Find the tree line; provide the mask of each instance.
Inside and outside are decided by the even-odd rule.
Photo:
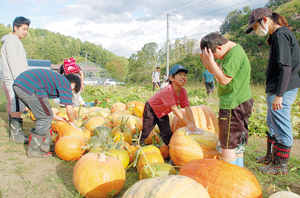
[[[157,43],[151,42],[144,45],[142,49],[133,54],[128,58],[118,56],[99,45],[94,44],[87,41],[83,42],[79,39],[42,29],[36,29],[30,28],[27,36],[22,40],[28,59],[38,59],[51,60],[52,64],[62,64],[64,59],[75,57],[78,63],[86,61],[86,55],[90,61],[96,63],[104,67],[109,72],[111,76],[121,81],[140,83],[151,81],[151,74],[157,66],[161,67],[161,74],[166,73],[166,63],[167,55],[166,44],[159,49]],[[249,16],[252,11],[248,5],[241,10],[236,10],[229,12],[222,24],[219,31],[227,38],[232,41],[240,44],[246,52],[250,61],[252,69],[251,82],[264,84],[265,80],[265,73],[268,60],[268,54],[269,48],[266,42],[267,38],[254,35],[246,35],[245,30],[248,25],[248,20]],[[169,65],[182,64],[189,70],[189,81],[201,81],[205,68],[199,56],[192,56],[192,46],[196,39],[181,38],[183,39],[177,39],[169,45]],[[300,42],[300,0],[270,0],[265,7],[268,7],[287,18],[288,22],[297,38]],[[0,24],[0,37],[9,34],[12,30],[12,26]],[[3,43],[0,43],[1,48]]]

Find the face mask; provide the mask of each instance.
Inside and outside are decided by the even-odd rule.
[[[269,30],[267,27],[266,27],[262,29],[262,25],[260,25],[255,32],[258,36],[266,36],[268,34]]]

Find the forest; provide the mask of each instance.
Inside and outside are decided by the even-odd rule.
[[[28,59],[38,59],[51,60],[51,64],[62,64],[63,60],[71,57],[75,57],[78,63],[85,62],[87,58],[91,61],[106,68],[111,76],[121,81],[125,81],[128,83],[142,83],[151,81],[151,73],[157,66],[161,66],[161,74],[166,72],[166,43],[162,48],[158,49],[158,44],[154,42],[146,43],[140,50],[133,54],[128,58],[119,56],[105,49],[100,45],[93,44],[87,41],[83,42],[79,39],[42,29],[36,29],[30,28],[27,36],[22,40]],[[255,84],[263,84],[265,80],[265,72],[268,60],[268,46],[266,43],[267,37],[259,37],[256,35],[246,35],[245,30],[248,24],[248,19],[252,10],[247,6],[240,10],[234,10],[228,13],[219,30],[224,36],[230,40],[240,44],[246,52],[250,61],[252,69],[251,81]],[[169,47],[170,55],[169,65],[182,64],[189,70],[189,81],[201,81],[205,68],[201,61],[199,56],[192,56],[192,46],[196,39],[192,38],[186,38],[183,34],[183,38],[172,41]],[[300,42],[300,0],[270,0],[265,7],[268,7],[287,18],[289,25]],[[0,24],[0,37],[10,33],[13,28],[9,25]]]

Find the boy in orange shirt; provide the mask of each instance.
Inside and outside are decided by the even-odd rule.
[[[183,86],[187,83],[187,76],[188,70],[181,65],[175,65],[170,69],[169,76],[170,83],[161,90],[156,93],[146,102],[143,115],[143,126],[141,138],[142,143],[149,135],[157,123],[159,128],[162,139],[165,144],[168,145],[173,134],[170,126],[168,113],[172,112],[182,121],[185,123],[190,132],[195,132],[200,131],[195,125],[194,119],[188,98],[187,91]],[[179,105],[186,110],[187,117],[183,116],[177,106]]]

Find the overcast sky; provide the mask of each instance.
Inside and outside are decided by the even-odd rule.
[[[97,45],[101,45],[106,49],[120,56],[128,57],[142,48],[146,43],[155,42],[160,46],[166,42],[167,34],[167,14],[170,14],[169,19],[169,37],[172,43],[178,38],[183,38],[183,37],[200,39],[206,34],[214,31],[218,31],[220,26],[228,14],[230,12],[236,9],[240,10],[248,5],[252,9],[265,6],[268,0],[0,0],[0,23],[6,25],[11,24],[15,17],[19,16],[23,16],[31,20],[30,28],[39,28],[48,30],[57,33],[78,38],[83,41],[88,41]]]

